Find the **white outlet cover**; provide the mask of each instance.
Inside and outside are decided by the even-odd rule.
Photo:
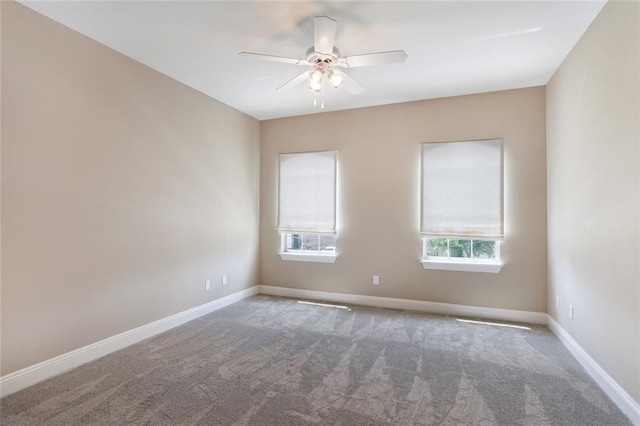
[[[211,282],[210,280],[206,280],[205,283],[205,290],[210,290],[210,286]]]
[[[373,284],[375,285],[379,285],[379,277],[378,275],[374,275],[373,278]]]

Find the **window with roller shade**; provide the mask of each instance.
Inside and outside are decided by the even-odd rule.
[[[497,272],[501,269],[500,250],[500,242],[504,237],[503,202],[503,145],[500,139],[452,142],[422,143],[421,176],[421,218],[420,233],[424,240],[422,263],[426,269],[440,269]]]
[[[335,263],[336,213],[336,182],[337,158],[336,151],[326,151],[322,152],[314,152],[279,154],[278,230],[281,235],[280,257],[285,260],[295,260],[325,262]]]

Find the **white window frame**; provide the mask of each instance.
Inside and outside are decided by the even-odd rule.
[[[296,232],[296,233],[291,232],[289,233],[281,233],[281,245],[279,255],[282,260],[327,263],[335,263],[337,259],[337,254],[335,250],[335,245],[333,251],[326,251],[320,250],[316,251],[312,250],[288,250],[286,240],[288,235],[298,234],[304,236],[316,235],[320,238],[321,234],[300,233]]]
[[[462,258],[438,256],[427,256],[427,241],[430,237],[423,237],[423,253],[421,263],[424,269],[431,269],[452,271],[473,272],[500,273],[503,265],[500,255],[500,251],[501,241],[495,239],[495,259],[467,258]],[[473,240],[468,238],[447,238],[450,239],[458,239]],[[441,237],[436,239],[445,239]]]

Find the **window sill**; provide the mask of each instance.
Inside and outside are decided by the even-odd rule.
[[[322,254],[314,253],[310,254],[294,253],[290,253],[282,252],[278,254],[282,260],[293,261],[313,262],[324,263],[335,263],[338,256],[334,253],[330,254]]]
[[[421,262],[424,269],[429,269],[453,271],[474,272],[499,273],[503,266],[501,263],[485,262],[469,262],[450,260],[445,260],[423,259]]]

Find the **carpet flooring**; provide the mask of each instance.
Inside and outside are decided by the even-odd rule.
[[[537,325],[518,328],[462,321],[458,318],[367,307],[324,305],[277,297],[255,296],[85,365],[0,400],[0,422],[4,425],[419,425],[627,425],[631,424],[548,329]]]

